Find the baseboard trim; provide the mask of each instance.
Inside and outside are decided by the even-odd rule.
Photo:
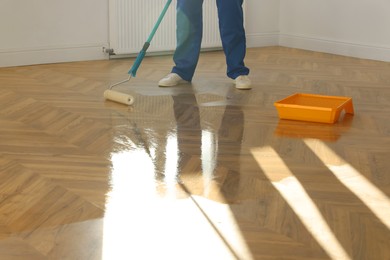
[[[95,44],[89,45],[55,47],[49,46],[44,48],[0,50],[0,67],[8,67],[29,65],[42,64],[54,63],[71,62],[79,61],[96,60],[108,59],[108,55],[102,51],[102,47],[107,45],[105,44]]]
[[[271,33],[247,34],[247,48],[273,46],[281,46],[309,50],[359,58],[390,62],[390,48],[386,46],[373,46],[348,42],[344,42],[320,38],[316,38],[307,36],[288,34],[279,34],[279,32],[269,32]],[[109,59],[109,55],[101,50],[103,46],[107,47],[107,44],[95,44],[75,46],[70,46],[48,47],[32,49],[22,49],[0,50],[0,67],[8,67],[29,65],[55,63],[94,60],[100,60]]]
[[[279,33],[277,32],[273,32],[269,33],[251,34],[248,34],[246,35],[247,47],[251,48],[255,47],[259,47],[276,46],[279,44]]]
[[[368,45],[349,42],[344,42],[321,38],[316,38],[305,36],[299,35],[283,34],[279,34],[279,45],[281,46],[308,50],[328,53],[353,57],[365,59],[369,59],[388,62],[390,61],[390,48],[385,46],[374,46]]]

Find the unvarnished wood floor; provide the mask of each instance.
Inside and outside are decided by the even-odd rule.
[[[353,259],[390,260],[390,63],[385,63],[280,47],[248,49],[246,63],[251,68],[252,90],[239,92],[225,76],[224,55],[220,52],[203,53],[193,83],[171,88],[159,88],[156,83],[172,66],[171,56],[145,57],[136,78],[116,89],[136,96],[135,104],[129,107],[103,100],[102,94],[109,84],[125,79],[134,59],[82,62],[0,69],[0,259],[81,259],[170,259],[222,259]],[[296,92],[353,97],[355,116],[347,115],[334,125],[279,120],[274,102]]]

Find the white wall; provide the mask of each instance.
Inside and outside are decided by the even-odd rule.
[[[385,0],[281,0],[280,5],[280,45],[284,46],[301,48],[363,58],[374,59],[386,61],[390,61],[390,0]]]
[[[390,61],[390,0],[246,0],[246,27],[248,47],[279,45],[333,53],[365,58]],[[102,52],[102,46],[107,47],[109,43],[108,24],[108,0],[0,0],[0,67],[57,62],[100,59],[108,59],[107,55]]]
[[[102,52],[102,47],[108,47],[109,37],[108,0],[1,0],[0,5],[0,67],[35,64],[98,59],[108,59],[107,55]],[[248,35],[248,47],[278,45],[279,9],[279,0],[246,0],[246,27]]]
[[[279,18],[280,0],[245,0],[246,4],[245,13],[245,19],[247,39],[247,47],[254,47],[271,46],[278,45],[279,39]]]
[[[0,0],[0,66],[9,66],[44,63],[98,59],[102,59],[106,58],[102,51],[102,46],[107,46],[108,42],[108,0]]]

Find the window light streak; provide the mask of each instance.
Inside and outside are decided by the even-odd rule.
[[[166,178],[172,181],[177,179],[178,172],[179,156],[178,143],[177,138],[175,135],[171,135],[167,137],[167,141],[165,149],[165,154],[166,160],[165,165],[165,169],[164,171]]]
[[[366,205],[382,222],[390,230],[390,199],[379,189],[368,180],[352,166],[345,161],[320,140],[310,139],[303,140],[306,144],[329,169],[340,182],[346,187]],[[316,152],[320,148],[321,153]],[[336,160],[330,163],[329,160]],[[337,165],[333,164],[337,161]]]
[[[350,259],[350,258],[343,248],[318,209],[297,178],[292,173],[272,147],[266,147],[264,148],[260,148],[252,149],[251,152],[260,167],[264,172],[273,185],[280,193],[285,200],[291,207],[307,229],[332,259]]]
[[[202,137],[201,152],[202,168],[202,172],[204,183],[204,194],[207,198],[210,193],[212,188],[212,181],[214,177],[214,172],[216,168],[216,164],[217,144],[216,144],[214,135],[211,131],[202,130]]]
[[[172,196],[174,197],[176,193],[176,187],[178,175],[179,159],[179,152],[178,145],[177,136],[172,134],[173,135],[168,136],[167,139],[166,146],[164,151],[161,152],[165,154],[166,161],[165,159],[164,176],[164,180],[167,190],[167,196]]]
[[[107,199],[105,212],[103,234],[103,260],[116,259],[131,259],[135,256],[141,256],[143,251],[148,249],[143,247],[143,243],[135,247],[140,241],[146,241],[150,226],[140,225],[140,223],[147,223],[154,212],[152,206],[154,202],[155,195],[154,166],[146,152],[140,149],[125,151],[114,153],[111,156],[112,165],[111,190],[107,195]]]

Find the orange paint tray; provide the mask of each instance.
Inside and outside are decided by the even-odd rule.
[[[352,102],[352,98],[348,97],[331,96],[297,93],[274,103],[279,115],[279,118],[284,119],[315,122],[326,123],[334,123],[340,119],[340,115],[345,113],[354,114],[354,111]]]

